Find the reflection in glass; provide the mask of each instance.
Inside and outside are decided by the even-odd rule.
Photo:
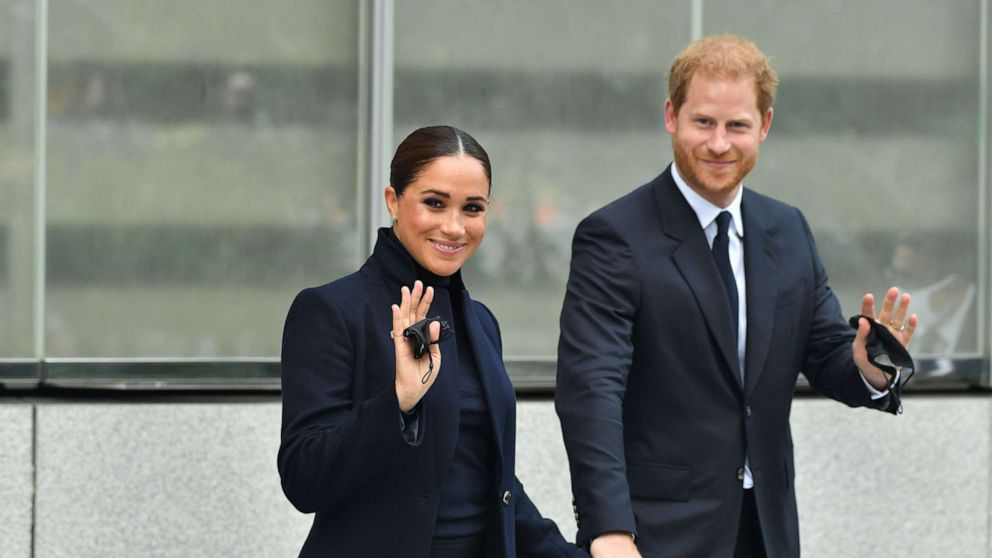
[[[19,358],[34,357],[35,244],[34,227],[34,130],[35,98],[34,2],[30,0],[0,0],[0,317],[0,358]]]
[[[592,1],[502,2],[498,10],[484,9],[484,4],[449,0],[437,2],[397,2],[395,18],[394,145],[415,128],[441,122],[465,129],[483,143],[493,162],[493,187],[486,240],[466,268],[466,281],[474,296],[492,308],[501,322],[505,355],[552,357],[558,337],[558,320],[569,264],[571,235],[578,221],[596,208],[656,176],[667,163],[668,138],[663,133],[664,66],[689,39],[689,3],[640,0],[623,4],[623,10],[610,3]]]
[[[922,324],[912,345],[915,357],[973,354],[978,351],[977,309],[979,212],[979,157],[980,1],[955,3],[935,12],[931,3],[919,0],[901,3],[897,12],[884,0],[845,4],[842,10],[834,0],[815,0],[799,3],[764,0],[742,4],[726,0],[705,0],[704,32],[733,32],[752,38],[772,59],[782,77],[773,125],[758,165],[747,182],[751,187],[801,207],[810,222],[833,287],[848,315],[857,312],[864,292],[882,293],[892,283],[910,291]],[[776,24],[767,25],[772,13]]]
[[[358,3],[353,0],[295,2],[291,9],[271,2],[134,2],[119,0],[95,3],[78,0],[50,4],[48,204],[47,351],[53,357],[225,357],[278,355],[283,317],[293,294],[303,287],[324,282],[354,268],[358,260],[355,209],[356,192]]]

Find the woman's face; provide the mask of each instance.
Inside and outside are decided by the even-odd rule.
[[[480,244],[486,230],[486,212],[488,208],[489,183],[481,162],[470,156],[443,156],[429,163],[399,197],[391,186],[386,188],[385,196],[388,209],[395,222],[393,226],[394,233],[406,249],[422,267],[438,276],[450,276],[459,270]]]

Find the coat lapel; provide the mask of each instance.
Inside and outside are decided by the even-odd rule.
[[[763,222],[757,215],[750,194],[746,189],[742,201],[742,214],[744,222],[744,249],[747,315],[746,333],[745,372],[746,394],[750,395],[754,389],[762,372],[768,354],[773,329],[778,288],[777,279],[777,265],[772,254],[772,244],[768,231],[762,228]]]
[[[741,386],[734,328],[729,299],[721,281],[718,269],[696,215],[678,190],[670,173],[669,168],[655,180],[655,194],[662,217],[662,225],[666,234],[681,243],[671,254],[674,262],[693,293],[699,307],[735,382]]]
[[[515,404],[512,389],[507,390],[509,382],[503,363],[501,352],[494,344],[492,338],[484,328],[474,310],[468,291],[462,291],[462,299],[465,321],[473,354],[475,358],[494,433],[495,449],[500,457],[504,457],[504,437],[507,426],[505,422],[496,419],[510,417],[510,424],[515,424],[514,408],[507,406]]]

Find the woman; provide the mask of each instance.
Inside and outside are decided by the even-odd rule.
[[[585,556],[564,540],[554,523],[541,517],[514,476],[515,398],[501,360],[501,339],[497,322],[485,306],[471,299],[462,282],[460,268],[478,247],[485,232],[492,172],[487,154],[473,138],[457,128],[438,126],[416,130],[401,143],[394,157],[385,198],[394,226],[380,230],[373,254],[358,272],[323,286],[302,291],[292,305],[285,326],[282,357],[283,427],[278,462],[284,493],[300,511],[317,513],[300,556],[417,558],[548,557]],[[418,359],[404,331],[428,317],[442,320],[448,331],[442,336],[442,322],[429,321],[429,350]]]

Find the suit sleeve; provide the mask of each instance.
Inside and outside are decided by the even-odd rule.
[[[580,223],[574,236],[570,271],[560,323],[556,396],[555,400],[570,465],[572,485],[579,527],[577,542],[583,547],[597,535],[611,531],[636,532],[626,472],[623,430],[623,402],[633,354],[632,337],[635,314],[639,302],[638,275],[631,249],[610,224],[594,215]]]
[[[817,251],[814,238],[803,215],[797,210],[811,254],[814,278],[814,300],[813,317],[805,351],[802,369],[812,388],[817,392],[853,407],[864,406],[890,411],[899,406],[899,395],[894,392],[874,401],[853,361],[852,342],[856,334],[844,318],[838,301],[828,284],[828,278]]]
[[[395,389],[387,388],[361,402],[353,402],[351,393],[355,374],[356,349],[341,312],[309,288],[299,294],[290,309],[284,329],[282,356],[283,423],[278,466],[284,492],[293,505],[302,512],[309,513],[332,507],[388,472],[386,467],[397,467],[419,449],[416,439],[412,444],[404,440]]]

